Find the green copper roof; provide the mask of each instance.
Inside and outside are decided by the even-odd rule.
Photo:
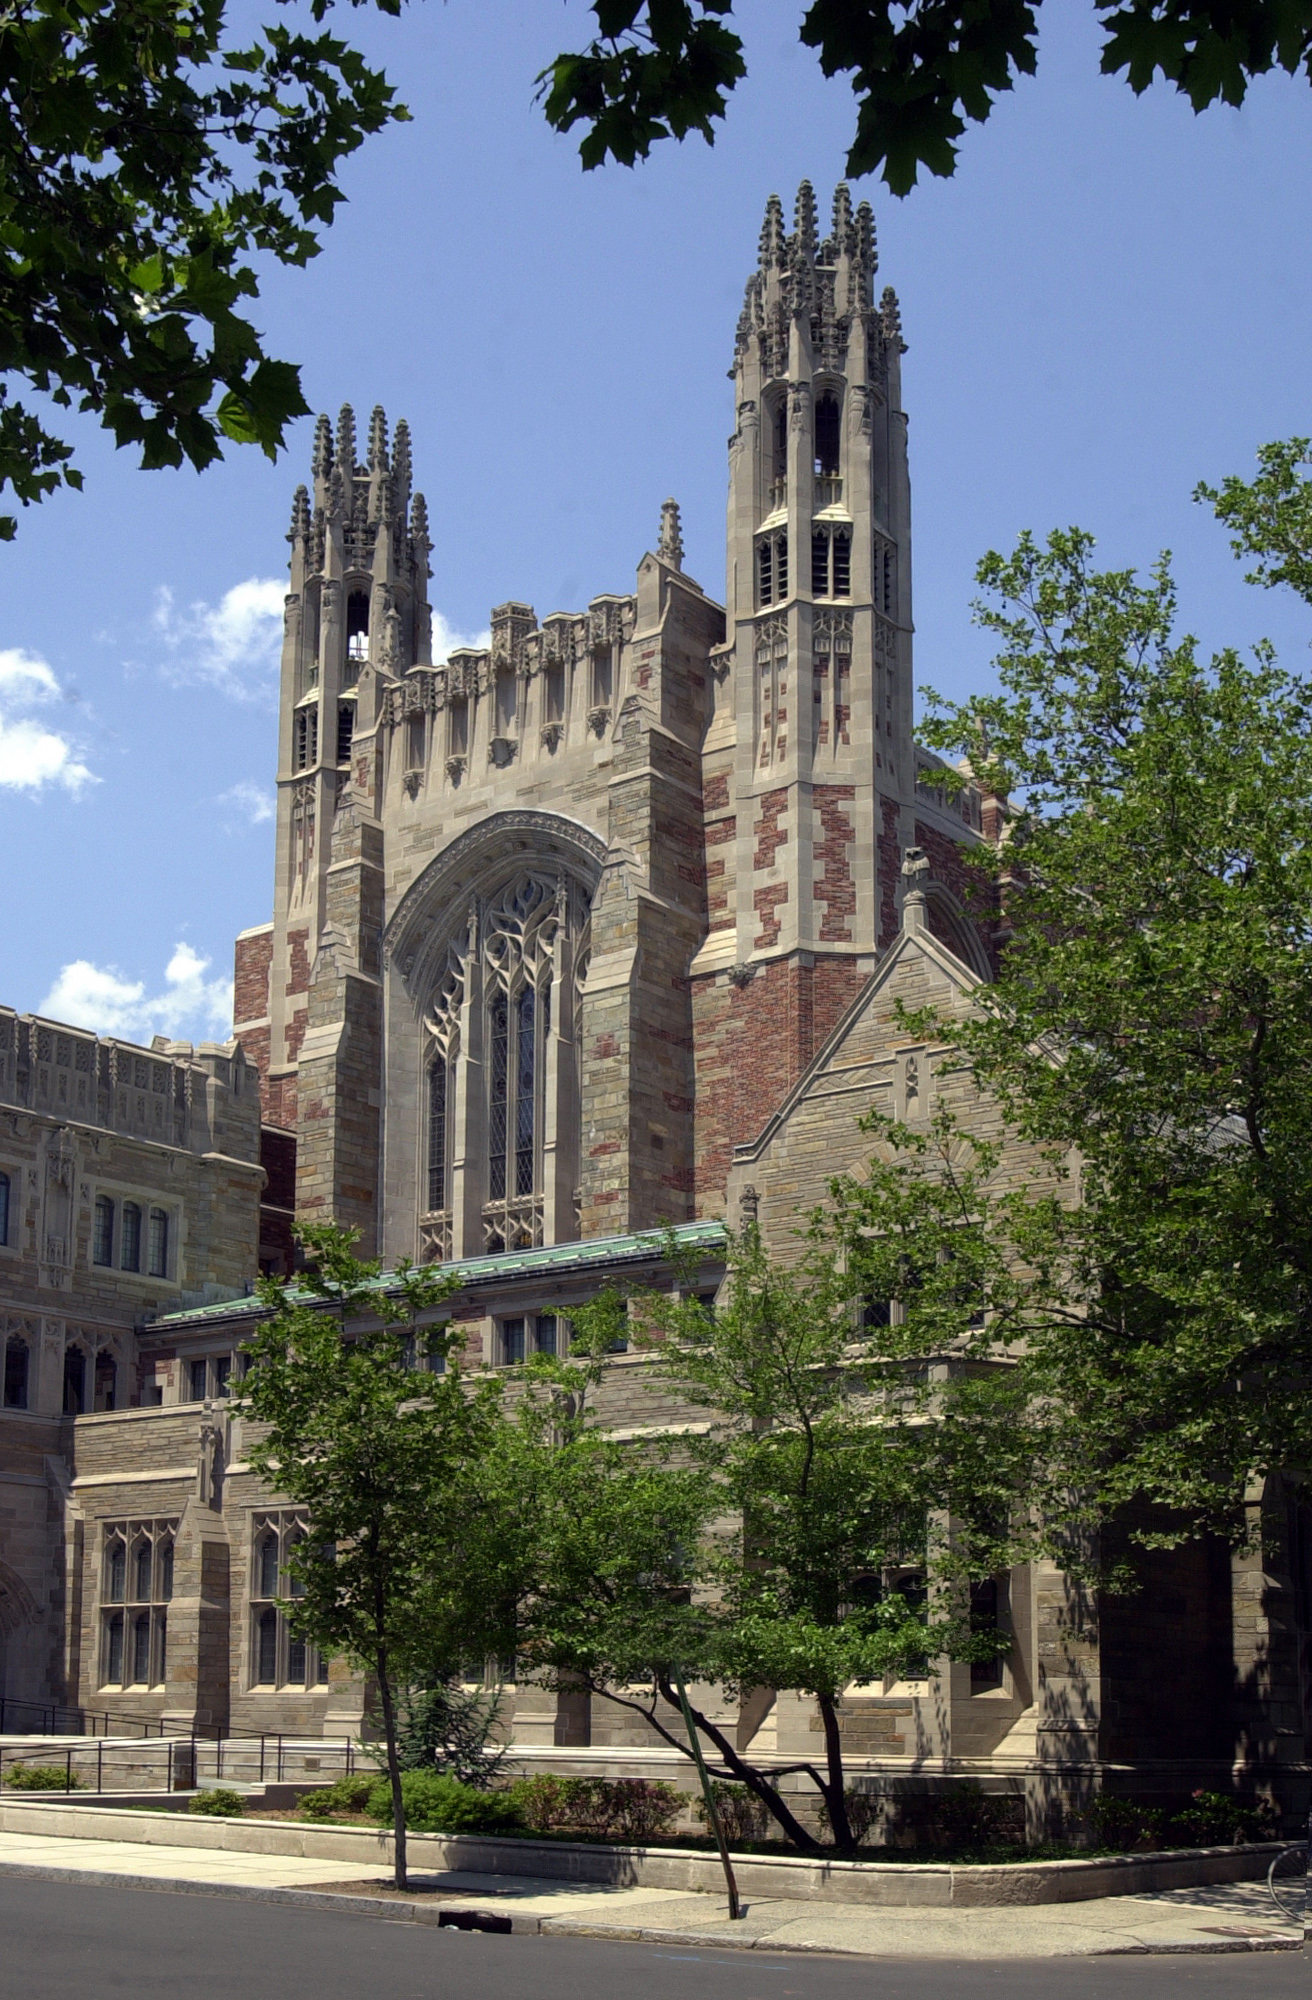
[[[604,1270],[660,1259],[671,1237],[678,1251],[719,1252],[727,1242],[724,1225],[718,1221],[702,1221],[661,1229],[521,1250],[465,1260],[440,1267],[474,1286],[539,1275],[555,1276]],[[262,1310],[257,1299],[247,1296],[160,1316],[149,1324],[148,1330],[180,1331],[226,1319],[248,1317]],[[394,1282],[393,1274],[383,1271],[374,1282],[382,1290]]]

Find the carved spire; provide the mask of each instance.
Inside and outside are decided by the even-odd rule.
[[[326,414],[322,414],[317,418],[312,459],[312,476],[316,482],[327,477],[332,465],[332,433],[330,421]]]
[[[681,535],[680,509],[675,500],[670,497],[662,506],[660,537],[657,553],[662,561],[675,570],[681,570],[684,552]]]
[[[799,185],[795,208],[795,228],[794,241],[797,255],[809,263],[814,263],[818,241],[817,213],[814,193],[811,183],[804,179]]]
[[[340,410],[337,431],[336,463],[343,479],[346,483],[352,480],[355,471],[356,453],[355,423],[353,410],[349,404],[343,404]]]
[[[886,287],[882,295],[880,305],[880,322],[885,342],[895,346],[899,354],[907,352],[906,344],[903,338],[899,304],[896,293],[892,287]]]
[[[392,457],[393,479],[397,514],[403,518],[408,510],[412,477],[411,444],[409,428],[405,419],[400,419],[395,426]]]
[[[777,194],[771,194],[768,199],[760,237],[759,251],[761,270],[783,266],[785,238],[782,205]]]
[[[878,268],[878,259],[873,212],[868,202],[861,202],[856,212],[857,252],[858,258],[866,272],[872,276]]]
[[[387,429],[385,413],[381,405],[375,405],[371,414],[368,453],[368,467],[371,472],[384,471],[388,469]]]
[[[833,200],[832,237],[835,251],[837,255],[851,254],[855,246],[855,233],[849,185],[841,181],[836,187]]]
[[[426,502],[422,493],[416,493],[413,498],[410,510],[410,535],[417,557],[421,552],[425,558],[431,547]]]
[[[298,485],[294,495],[290,529],[288,539],[294,543],[308,535],[310,527],[310,511],[308,491],[304,485]]]

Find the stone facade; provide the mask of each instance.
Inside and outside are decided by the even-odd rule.
[[[1005,809],[913,741],[910,493],[897,298],[876,295],[873,220],[839,188],[825,234],[804,184],[790,234],[772,197],[734,343],[725,605],[688,575],[672,500],[632,588],[544,618],[516,600],[491,611],[489,646],[432,659],[427,510],[413,483],[409,430],[375,410],[361,451],[351,410],[317,429],[310,482],[293,500],[277,759],[278,809],[272,919],[237,938],[235,1041],[223,1049],[132,1048],[0,1012],[0,1165],[10,1192],[0,1291],[23,1391],[0,1414],[0,1612],[6,1697],[110,1710],[185,1730],[336,1732],[361,1726],[367,1690],[295,1642],[276,1603],[286,1543],[306,1526],[254,1481],[222,1408],[257,1272],[292,1269],[294,1218],[351,1224],[367,1254],[459,1265],[464,1285],[452,1308],[471,1366],[500,1368],[558,1329],[602,1277],[663,1281],[657,1226],[675,1225],[713,1288],[723,1273],[724,1219],[757,1213],[769,1244],[786,1255],[797,1215],[864,1154],[856,1119],[874,1107],[917,1122],[944,1098],[972,1130],[995,1135],[998,1115],[960,1072],[899,1028],[894,1003],[969,1009],[999,947],[992,912],[966,907],[963,849],[1001,836]],[[1177,1792],[1195,1783],[1306,1783],[1312,1700],[1312,1518],[1293,1492],[1254,1494],[1254,1552],[1239,1558],[1207,1545],[1156,1559],[1150,1608],[1091,1602],[1048,1565],[998,1578],[998,1615],[1014,1644],[998,1676],[944,1663],[926,1681],[850,1690],[842,1722],[854,1774],[898,1786],[968,1775],[1023,1790],[1037,1828],[1096,1783]],[[519,1755],[559,1768],[659,1771],[660,1752],[617,1704],[518,1688],[506,1700]],[[814,1707],[787,1691],[759,1691],[727,1720],[761,1758],[788,1762],[818,1749]],[[602,1415],[619,1431],[699,1418],[655,1402],[642,1356],[617,1355],[601,1392]],[[123,1268],[124,1203],[137,1210],[138,1269]]]

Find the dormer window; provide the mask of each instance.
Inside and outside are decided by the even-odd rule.
[[[369,654],[369,594],[365,591],[353,591],[348,595],[346,621],[346,655],[348,663],[348,678],[354,678],[355,674],[349,671],[350,666],[358,670],[359,665],[367,661]]]

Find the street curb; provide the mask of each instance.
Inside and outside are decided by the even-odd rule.
[[[500,1934],[592,1937],[609,1941],[693,1945],[711,1949],[744,1950],[882,1960],[899,1956],[820,1942],[780,1942],[763,1938],[620,1924],[608,1925],[566,1916],[542,1917],[507,1910],[481,1911],[468,1899],[424,1906],[306,1888],[235,1884],[0,1861],[0,1877],[146,1890],[329,1911],[391,1922],[412,1922],[434,1928],[476,1929]],[[1117,1944],[1070,1953],[1035,1954],[1027,1956],[1177,1956],[1303,1950],[1301,1937],[1274,1935],[1270,1938],[1189,1940],[1168,1944]],[[461,1925],[459,1918],[474,1919]]]

